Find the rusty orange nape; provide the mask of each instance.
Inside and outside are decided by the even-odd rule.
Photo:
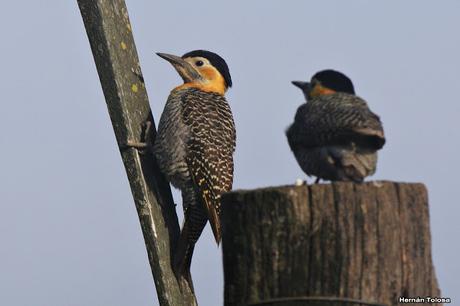
[[[329,88],[323,86],[319,84],[318,84],[314,86],[314,88],[310,91],[309,96],[312,98],[317,97],[323,95],[327,95],[336,93],[337,92]]]
[[[176,90],[193,87],[207,92],[214,92],[219,94],[224,95],[226,90],[225,81],[221,74],[213,67],[204,67],[198,70],[205,81],[195,81],[183,84],[173,89]]]

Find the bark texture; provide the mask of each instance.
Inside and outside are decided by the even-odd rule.
[[[225,288],[225,305],[398,305],[399,297],[440,296],[432,260],[427,191],[423,184],[384,182],[372,182],[360,184],[342,182],[338,183],[260,189],[252,191],[236,191],[225,195],[223,199],[223,252]]]
[[[127,141],[140,141],[142,134],[142,127],[147,120],[152,122],[152,129],[156,130],[151,112],[132,32],[127,9],[124,0],[77,0],[88,36],[110,116],[130,185],[143,233],[150,264],[156,287],[159,301],[162,306],[187,306],[196,304],[196,299],[190,287],[180,289],[171,267],[171,254],[179,236],[179,226],[169,185],[160,171],[152,154],[146,154],[140,155],[137,150],[126,146]]]

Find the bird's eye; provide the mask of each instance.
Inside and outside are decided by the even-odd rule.
[[[199,60],[195,62],[195,65],[199,67],[204,65],[204,62],[200,60]]]

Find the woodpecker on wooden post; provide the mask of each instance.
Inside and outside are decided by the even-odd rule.
[[[332,70],[324,70],[315,74],[309,82],[292,81],[292,83],[303,91],[307,102],[298,108],[294,122],[286,131],[288,141],[297,161],[304,172],[308,175],[312,175],[317,177],[316,183],[321,179],[336,181],[347,181],[362,182],[364,178],[375,173],[377,160],[377,150],[381,149],[385,143],[384,131],[379,117],[368,108],[366,101],[356,96],[352,81],[342,73]]]

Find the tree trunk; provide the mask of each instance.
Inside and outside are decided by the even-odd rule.
[[[372,182],[360,184],[343,183],[321,184],[260,189],[252,191],[236,191],[223,196],[223,251],[225,290],[225,305],[398,305],[400,297],[436,297],[440,295],[432,262],[427,192],[423,184],[415,184],[384,182]]]
[[[196,305],[196,300],[192,288],[185,283],[181,289],[171,268],[171,256],[179,236],[179,226],[169,185],[160,171],[150,151],[142,155],[135,149],[126,146],[128,141],[140,141],[143,125],[147,120],[152,123],[153,134],[155,134],[155,127],[149,104],[126,6],[124,0],[77,0],[86,29],[119,148],[128,177],[141,226],[160,305],[165,306],[185,306]]]

